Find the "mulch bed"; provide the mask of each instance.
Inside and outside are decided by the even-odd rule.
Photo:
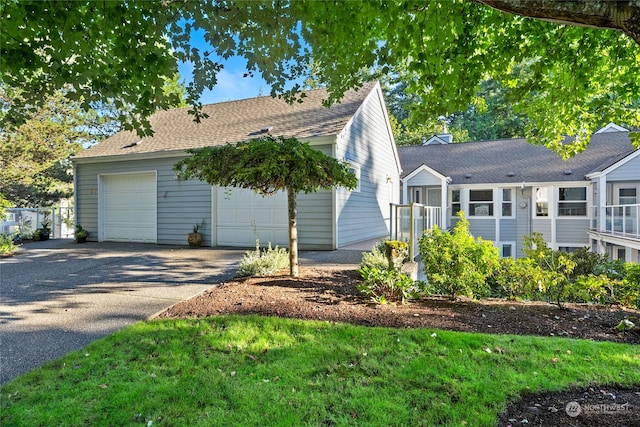
[[[572,338],[640,344],[640,327],[623,335],[615,329],[621,320],[627,318],[640,325],[640,312],[616,307],[587,304],[568,304],[563,308],[543,302],[526,302],[485,299],[478,301],[466,299],[429,298],[408,304],[388,305],[374,304],[356,290],[360,277],[356,270],[343,271],[337,268],[301,268],[299,278],[280,276],[264,278],[243,278],[220,284],[195,297],[177,304],[160,314],[160,318],[200,317],[223,314],[251,314],[348,323],[360,325],[411,328],[429,328],[470,332],[568,337]],[[499,425],[524,426],[640,426],[640,388],[633,390],[594,385],[588,389],[575,390],[527,396],[518,402],[514,402],[500,418]]]

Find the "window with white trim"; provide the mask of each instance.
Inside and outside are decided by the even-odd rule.
[[[535,195],[536,216],[541,217],[545,217],[549,216],[549,192],[550,192],[548,187],[539,187],[541,188],[536,188]]]
[[[502,257],[505,258],[513,257],[513,245],[509,243],[510,244],[503,244],[502,247]]]
[[[512,217],[514,212],[513,207],[513,190],[504,188],[502,190],[502,202],[501,217]]]
[[[619,191],[619,204],[622,205],[628,205],[636,204],[637,202],[636,192],[636,188],[620,188]]]
[[[451,207],[451,217],[455,217],[460,210],[461,212],[461,191],[459,190],[452,190],[451,193],[451,198],[452,202]]]
[[[558,216],[587,216],[587,191],[586,187],[560,187],[558,195]]]
[[[469,216],[493,216],[493,189],[481,189],[479,190],[469,190]]]

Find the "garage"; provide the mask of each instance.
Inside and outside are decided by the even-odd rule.
[[[272,196],[261,197],[251,190],[235,188],[219,188],[216,195],[217,213],[217,246],[255,247],[256,233],[263,247],[269,243],[273,245],[288,246],[288,222],[286,193],[279,192]]]
[[[107,175],[101,175],[99,180],[100,184],[100,241],[157,243],[157,219],[156,172],[155,172],[134,173]]]

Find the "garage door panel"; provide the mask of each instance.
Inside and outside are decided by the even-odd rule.
[[[140,173],[117,175],[105,175],[101,177],[102,181],[103,202],[102,211],[103,218],[102,223],[104,240],[111,241],[142,242],[156,243],[157,236],[156,173]]]
[[[217,244],[221,246],[228,246],[251,247],[255,244],[256,235],[254,232],[254,228],[262,244],[272,243],[272,245],[286,245],[288,241],[288,224],[286,204],[286,195],[283,191],[273,196],[263,197],[250,190],[244,189],[218,189],[217,202]]]

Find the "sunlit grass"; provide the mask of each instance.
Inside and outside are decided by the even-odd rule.
[[[12,381],[1,388],[0,426],[151,425],[157,426],[374,425],[494,425],[498,413],[512,400],[527,392],[560,390],[574,385],[603,384],[640,385],[640,350],[638,346],[557,338],[478,334],[420,329],[369,328],[348,325],[259,317],[231,316],[197,320],[155,321],[137,324]]]

